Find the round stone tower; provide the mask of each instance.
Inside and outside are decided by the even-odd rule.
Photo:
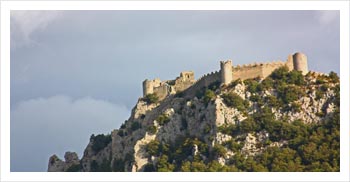
[[[228,61],[222,61],[220,62],[221,72],[221,80],[222,84],[227,85],[231,83],[233,78],[232,77],[232,61],[230,60],[226,60]]]
[[[306,75],[308,72],[308,67],[307,58],[305,54],[297,52],[293,56],[293,60],[294,70],[301,71],[303,75]]]
[[[146,96],[148,94],[152,94],[153,92],[153,86],[152,81],[146,79],[146,80],[143,81],[143,96]]]

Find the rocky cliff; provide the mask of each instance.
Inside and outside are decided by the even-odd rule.
[[[339,105],[340,101],[338,76],[332,72],[328,75],[311,72],[304,76],[298,71],[289,72],[287,68],[282,67],[263,80],[258,78],[245,80],[236,80],[227,86],[223,86],[218,82],[213,83],[207,87],[197,90],[193,94],[185,91],[167,97],[163,100],[158,100],[156,95],[151,94],[139,99],[131,114],[130,118],[118,129],[114,130],[108,135],[92,135],[80,161],[75,153],[67,152],[63,162],[54,154],[49,160],[48,171],[197,171],[339,171]]]

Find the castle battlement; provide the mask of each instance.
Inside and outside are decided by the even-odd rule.
[[[301,71],[303,75],[307,75],[308,71],[307,57],[302,53],[297,52],[297,53],[288,56],[287,60],[284,62],[280,60],[263,63],[255,63],[232,66],[232,60],[220,61],[220,70],[209,73],[202,76],[197,80],[195,80],[193,71],[185,71],[181,72],[179,77],[174,80],[161,81],[159,78],[152,80],[148,80],[146,79],[143,83],[143,95],[155,93],[161,99],[162,99],[171,94],[174,94],[180,91],[185,91],[188,87],[190,91],[194,92],[215,82],[219,81],[223,85],[228,85],[233,81],[239,79],[243,80],[258,77],[265,78],[271,74],[275,70],[280,67],[285,66],[290,70],[294,70]]]

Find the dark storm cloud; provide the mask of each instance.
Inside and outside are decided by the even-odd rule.
[[[41,155],[40,164],[29,166],[19,157],[23,156],[19,147],[24,143],[21,136],[30,134],[34,138],[44,134],[34,129],[46,124],[48,134],[59,121],[49,115],[45,116],[45,122],[33,119],[42,115],[45,102],[39,102],[36,110],[28,111],[32,106],[25,107],[19,112],[20,105],[39,98],[47,99],[56,108],[57,116],[64,111],[52,97],[59,95],[76,100],[91,96],[96,101],[106,101],[114,108],[126,108],[130,110],[142,94],[141,82],[147,78],[174,79],[182,70],[194,70],[197,78],[206,73],[219,69],[219,60],[232,59],[234,64],[244,64],[254,62],[265,62],[275,60],[285,60],[289,54],[299,51],[306,53],[309,60],[309,69],[327,73],[333,70],[339,73],[339,11],[333,11],[33,11],[27,12],[17,11],[11,13],[11,117],[11,150],[11,163],[14,167],[10,170],[43,170],[41,164],[46,162],[48,156],[57,151],[52,148],[32,148],[31,152],[36,152]],[[92,132],[108,132],[126,119],[129,112],[122,109],[120,113],[102,115],[99,122],[79,126],[82,133],[72,147],[77,150],[84,148],[86,141]],[[80,117],[86,117],[85,112],[77,112],[74,116],[66,121],[80,123]],[[102,113],[110,113],[103,107],[90,105],[92,109]],[[65,145],[67,138],[64,136],[54,139],[61,146]],[[25,130],[22,123],[30,123],[31,127]],[[20,113],[28,113],[27,117],[19,117]],[[103,122],[108,123],[105,127],[100,127]],[[46,137],[49,141],[55,138]],[[119,120],[114,124],[111,120]]]

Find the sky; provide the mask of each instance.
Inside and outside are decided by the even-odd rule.
[[[158,78],[167,80],[176,78],[181,71],[192,70],[197,78],[207,73],[219,70],[219,61],[231,59],[234,65],[277,60],[285,61],[289,55],[299,51],[305,53],[308,58],[309,70],[327,73],[333,71],[339,74],[340,67],[339,56],[340,37],[339,32],[339,11],[334,11],[11,11],[11,126],[11,171],[46,171],[48,166],[48,158],[55,153],[62,159],[66,151],[76,151],[80,159],[92,134],[109,133],[120,126],[130,115],[131,110],[142,95],[142,80]]]

